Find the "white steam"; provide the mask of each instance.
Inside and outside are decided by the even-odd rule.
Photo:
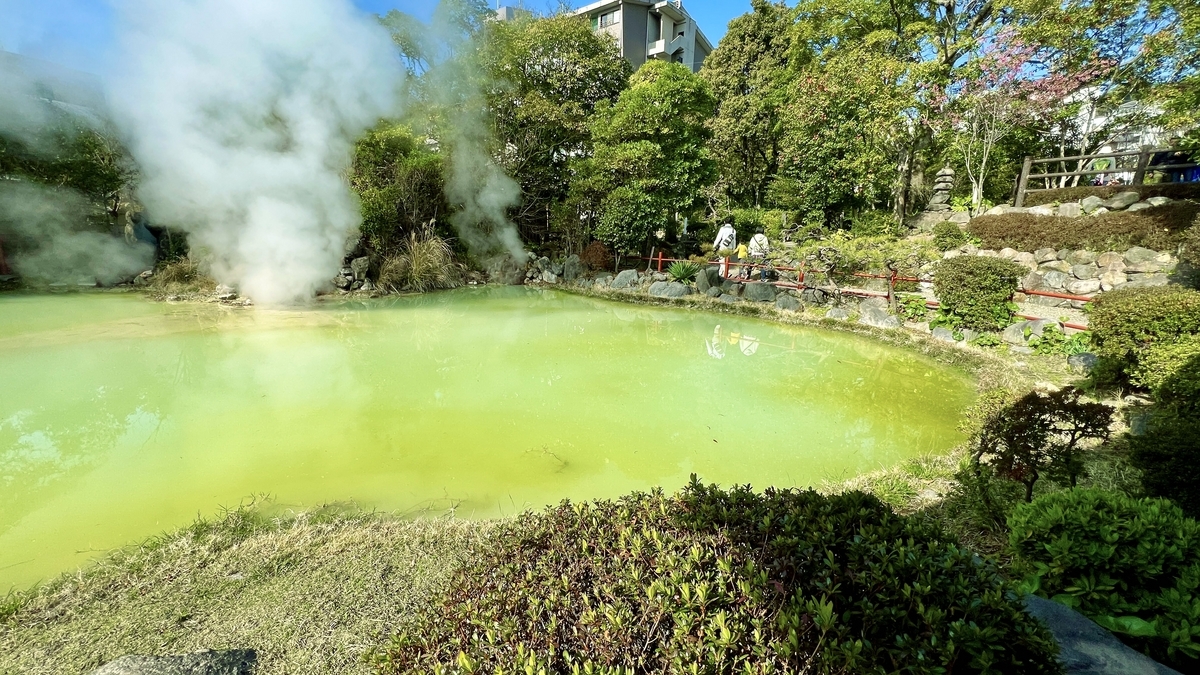
[[[202,251],[215,277],[262,303],[282,303],[306,299],[326,284],[341,263],[346,239],[360,224],[359,206],[343,178],[355,139],[381,117],[394,116],[403,73],[386,32],[344,0],[127,0],[118,3],[121,70],[112,82],[112,101],[143,174],[137,193],[155,221],[187,229],[192,246]]]

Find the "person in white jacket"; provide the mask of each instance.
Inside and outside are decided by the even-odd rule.
[[[760,280],[766,280],[766,269],[764,264],[769,250],[769,243],[767,238],[762,229],[760,227],[751,239],[749,245],[749,255],[756,267],[758,267],[760,275]]]
[[[713,244],[714,252],[719,256],[721,251],[726,251],[735,249],[737,245],[736,229],[729,223],[725,223],[719,230]],[[729,270],[729,256],[721,256],[720,273],[723,278],[727,278]]]

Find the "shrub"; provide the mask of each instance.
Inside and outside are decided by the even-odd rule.
[[[675,281],[684,283],[692,281],[701,270],[701,266],[697,263],[691,262],[676,261],[669,266],[667,272],[670,277]]]
[[[1200,332],[1200,292],[1169,286],[1156,288],[1122,289],[1100,295],[1090,306],[1089,323],[1093,333],[1093,342],[1099,355],[1112,361],[1136,384],[1145,386],[1154,381],[1154,374],[1144,365],[1144,361],[1161,363],[1175,358],[1167,352],[1170,346],[1182,343],[1194,344],[1194,336]]]
[[[1026,193],[1025,206],[1032,206],[1079,201],[1088,196],[1096,196],[1107,199],[1120,192],[1137,191],[1143,200],[1156,196],[1164,196],[1174,199],[1200,199],[1200,183],[1168,183],[1133,186],[1083,186]]]
[[[443,605],[420,615],[371,658],[382,673],[423,672],[631,673],[636,672],[772,673],[777,672],[1032,673],[1061,672],[1054,656],[1056,649],[1045,628],[1022,611],[1020,601],[992,563],[963,550],[928,520],[898,516],[875,498],[856,491],[832,497],[787,489],[757,494],[744,487],[726,491],[694,482],[679,495],[636,494],[614,502],[563,505],[496,525],[493,536],[452,580]]]
[[[1041,336],[1033,336],[1029,338],[1028,345],[1033,348],[1035,353],[1041,355],[1062,355],[1069,356],[1086,352],[1090,347],[1090,332],[1081,332],[1068,336],[1061,330],[1055,326],[1046,326]]]
[[[1155,415],[1144,434],[1129,437],[1130,462],[1142,472],[1142,485],[1148,495],[1173,499],[1190,517],[1200,516],[1200,423],[1193,407],[1191,410],[1164,409]]]
[[[385,258],[379,273],[379,286],[387,292],[426,292],[437,289],[453,288],[462,285],[463,267],[455,260],[452,248],[446,240],[430,232],[420,233],[413,231],[401,245],[397,253]]]
[[[1052,393],[1031,392],[991,415],[973,441],[973,462],[986,464],[999,476],[1025,485],[1025,501],[1032,501],[1034,486],[1043,474],[1058,482],[1074,487],[1083,472],[1082,442],[1107,439],[1114,409],[1104,404],[1082,401],[1078,390],[1069,387]]]
[[[1181,259],[1187,262],[1194,268],[1200,268],[1200,219],[1199,217],[1194,225],[1184,232],[1181,242],[1182,248]]]
[[[980,239],[984,247],[997,249],[1007,247],[1023,251],[1033,251],[1040,248],[1071,248],[1101,251],[1110,250],[1125,250],[1133,246],[1142,246],[1156,250],[1174,250],[1183,240],[1186,232],[1194,223],[1200,210],[1200,205],[1190,202],[1177,202],[1158,207],[1134,212],[1122,211],[1095,216],[1072,218],[1015,213],[979,217],[972,220],[968,226],[969,233]]]
[[[964,256],[941,261],[937,266],[934,281],[935,292],[950,323],[974,330],[994,330],[1008,324],[1013,314],[1011,298],[1017,288],[1018,282],[1027,272],[1025,268],[1009,260],[991,257]]]
[[[597,271],[612,269],[613,264],[613,256],[607,247],[601,242],[597,241],[593,241],[586,247],[580,255],[581,260],[590,270]]]
[[[1137,499],[1098,490],[1075,490],[1042,496],[1033,503],[1018,507],[1010,518],[1010,545],[1032,591],[1074,608],[1115,633],[1133,647],[1186,672],[1196,672],[1200,664],[1200,635],[1192,635],[1200,614],[1200,526],[1167,500]]]
[[[884,236],[876,237],[854,237],[845,232],[838,232],[823,240],[810,240],[796,249],[794,255],[809,264],[810,269],[822,271],[832,262],[831,276],[838,281],[852,280],[855,272],[887,273],[890,262],[903,276],[916,276],[921,267],[940,258],[939,253],[930,243]]]
[[[898,236],[908,229],[900,223],[893,212],[882,210],[867,210],[850,215],[850,233],[856,237],[873,236]]]
[[[946,221],[935,225],[933,229],[934,241],[935,246],[941,251],[945,251],[957,248],[968,242],[968,236],[958,224]]]
[[[182,257],[169,261],[162,261],[157,265],[148,285],[152,292],[160,294],[173,294],[199,292],[208,292],[214,290],[217,285],[216,281],[204,273],[202,266],[197,262],[188,257]]]

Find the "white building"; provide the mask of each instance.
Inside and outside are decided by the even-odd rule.
[[[616,39],[622,55],[636,69],[652,58],[684,64],[696,73],[713,48],[696,23],[683,7],[681,0],[599,0],[576,10],[575,15],[588,17],[594,30],[608,34]]]

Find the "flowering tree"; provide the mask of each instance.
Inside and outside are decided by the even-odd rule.
[[[1048,123],[1053,115],[1070,97],[1102,74],[1104,63],[1079,70],[1058,72],[1045,65],[1043,48],[1023,41],[1012,32],[1003,32],[991,40],[986,51],[977,57],[947,87],[935,87],[930,98],[931,108],[937,112],[932,123],[951,135],[951,147],[960,155],[972,187],[972,203],[975,208],[980,206],[993,152],[999,142],[1019,127]]]

